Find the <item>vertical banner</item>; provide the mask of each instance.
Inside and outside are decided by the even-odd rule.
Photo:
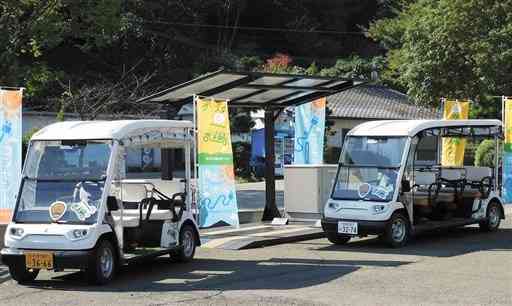
[[[196,98],[197,120],[198,161],[199,169],[198,177],[199,205],[199,223],[200,227],[207,227],[218,224],[223,222],[230,225],[239,226],[237,201],[236,196],[232,149],[227,101],[202,98]]]
[[[504,109],[502,113],[503,119],[504,129],[503,131],[504,135],[503,156],[502,158],[503,160],[502,178],[503,182],[503,197],[506,204],[512,202],[512,99],[508,98],[503,98],[503,102],[502,104]]]
[[[444,137],[442,143],[442,159],[441,164],[444,166],[452,166],[461,167],[464,163],[464,154],[466,139],[455,137]],[[448,120],[455,120],[468,119],[470,102],[469,101],[443,100],[443,119]]]
[[[16,196],[21,175],[21,166],[22,162],[21,157],[22,131],[21,120],[22,90],[6,90],[0,89],[0,223],[9,223],[15,204]]]
[[[300,105],[295,108],[295,133],[294,156],[294,164],[322,164],[323,162],[324,141],[325,125],[325,118],[326,98],[322,98],[309,103]]]

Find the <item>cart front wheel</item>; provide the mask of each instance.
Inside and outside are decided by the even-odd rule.
[[[86,272],[89,283],[94,284],[101,285],[105,284],[109,282],[114,278],[116,267],[116,261],[115,250],[111,242],[107,240],[104,240],[100,242],[95,251],[92,259]]]
[[[35,280],[40,270],[38,269],[28,269],[23,265],[10,265],[9,268],[9,272],[11,277],[20,284],[22,284],[30,282]]]
[[[186,223],[181,230],[179,236],[179,244],[180,246],[178,250],[171,253],[171,259],[180,262],[187,262],[192,260],[194,256],[197,243],[196,239],[196,234],[192,226]]]
[[[392,247],[396,248],[405,246],[408,241],[410,237],[410,224],[408,219],[403,213],[399,212],[395,212],[391,217],[386,227],[385,233],[382,238]]]

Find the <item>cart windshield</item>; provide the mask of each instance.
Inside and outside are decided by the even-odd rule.
[[[71,223],[90,224],[95,223],[105,183],[108,164],[112,145],[110,141],[33,141],[28,153],[19,196],[14,218],[15,222],[32,223]]]
[[[353,200],[382,201],[391,201],[397,184],[397,180],[404,149],[407,137],[381,137],[359,136],[349,136],[346,141],[345,146],[340,159],[339,168],[332,196],[334,199]]]

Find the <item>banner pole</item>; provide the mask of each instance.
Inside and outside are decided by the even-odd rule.
[[[195,183],[194,184],[194,199],[196,203],[197,214],[199,214],[198,204],[198,189],[199,185],[197,173],[197,153],[198,155],[197,140],[198,129],[197,124],[197,116],[196,112],[197,104],[197,95],[194,95],[193,98],[193,171]]]
[[[507,97],[503,95],[501,103],[501,113],[502,131],[502,135],[503,141],[502,139],[501,158],[501,164],[499,165],[499,140],[495,136],[496,142],[496,156],[495,161],[496,181],[499,182],[501,177],[501,183],[498,189],[498,186],[495,186],[498,190],[500,196],[503,196],[503,192],[505,172],[505,156],[506,136],[505,123],[506,117],[505,106]],[[501,167],[502,172],[499,178],[499,166]],[[495,184],[498,185],[498,183]]]
[[[441,156],[442,152],[442,137],[438,137],[437,146],[437,163],[440,164],[441,164],[442,160]],[[440,104],[441,112],[441,119],[444,119],[445,97],[441,97],[441,106]]]

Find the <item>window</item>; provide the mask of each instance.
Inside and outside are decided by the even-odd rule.
[[[126,151],[126,170],[127,178],[159,178],[161,175],[161,149],[157,148],[128,148]]]
[[[436,164],[437,156],[437,147],[438,141],[436,136],[427,136],[420,138],[419,142],[417,146],[416,155],[416,160],[415,164],[420,165],[432,165]]]

